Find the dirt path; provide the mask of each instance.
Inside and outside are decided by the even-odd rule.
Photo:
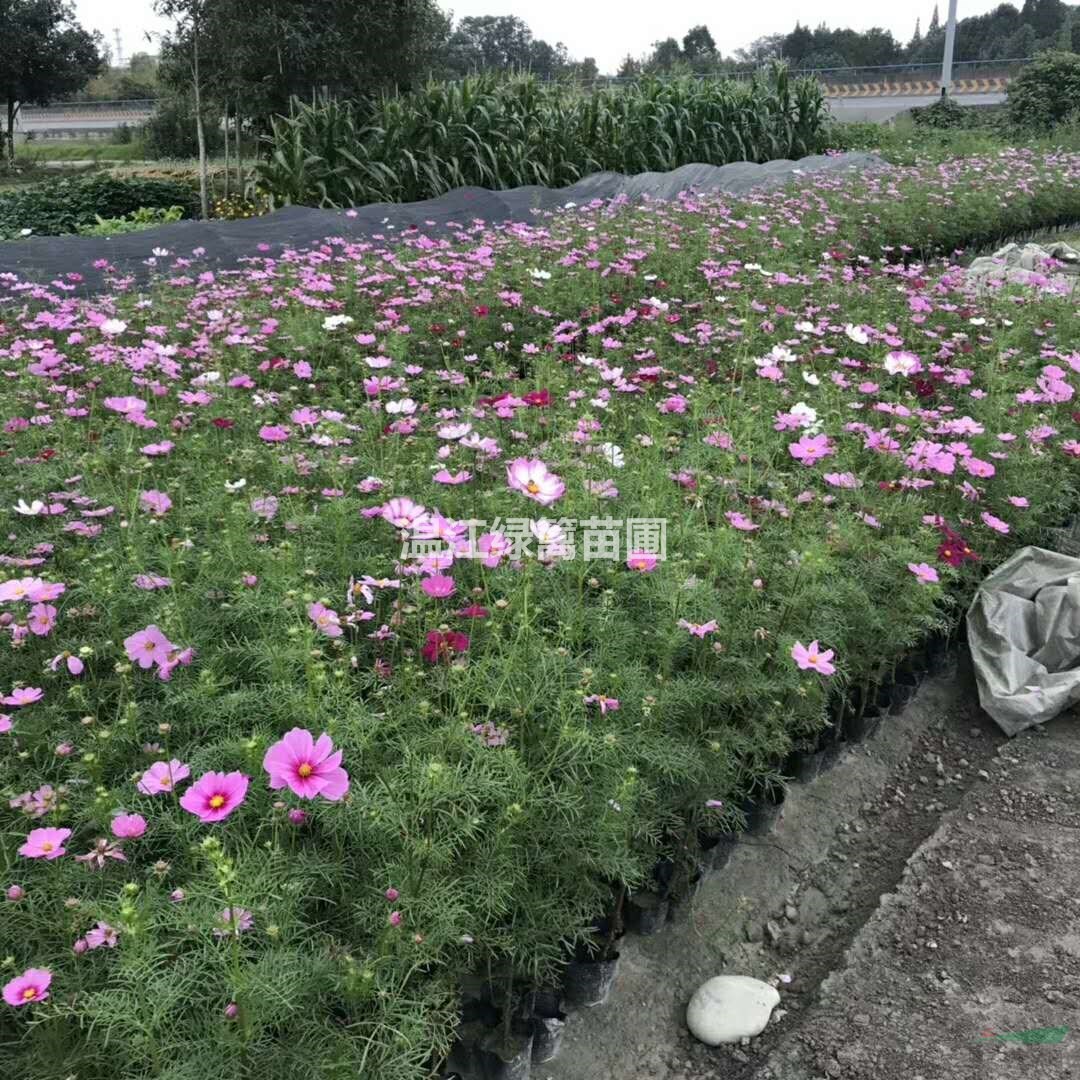
[[[705,883],[690,909],[656,937],[626,940],[618,983],[607,1006],[573,1015],[561,1056],[532,1074],[548,1080],[902,1080],[1017,1076],[1051,1080],[1076,1074],[1068,1071],[980,1071],[973,1058],[1017,1062],[1014,1052],[1035,1052],[1069,1067],[1061,1046],[1025,1046],[981,1037],[982,1031],[1009,1032],[1050,1025],[1076,1006],[1080,984],[1071,973],[1079,940],[1062,929],[1066,911],[1077,922],[1075,900],[1036,901],[1050,885],[1080,895],[1080,884],[1048,872],[1053,850],[1073,850],[1073,876],[1080,872],[1080,833],[1075,832],[1080,773],[1050,795],[1035,784],[1055,767],[1041,760],[1015,766],[1041,747],[1067,764],[1080,761],[1080,725],[1058,720],[1051,738],[1034,733],[1010,744],[978,707],[971,675],[965,669],[926,682],[912,704],[811,786],[794,785],[773,835],[741,844],[725,870]],[[700,981],[719,973],[792,976],[770,1028],[750,1045],[710,1049],[694,1041],[683,1025],[685,1003]],[[1056,945],[1044,944],[1042,958],[1007,952],[1027,948],[1040,927]],[[991,920],[1018,927],[1029,910],[1035,927],[1012,942]],[[1010,963],[1015,969],[1015,1001],[1000,990]],[[882,900],[899,888],[906,901]],[[954,830],[938,837],[944,821]]]

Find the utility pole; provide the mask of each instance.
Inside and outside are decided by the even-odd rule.
[[[957,18],[957,8],[958,0],[949,0],[949,7],[947,23],[941,81],[941,94],[943,98],[947,97],[951,89],[952,81],[952,74]]]

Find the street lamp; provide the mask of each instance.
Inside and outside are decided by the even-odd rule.
[[[946,31],[941,82],[941,97],[947,97],[951,89],[953,60],[954,54],[957,17],[957,6],[958,0],[949,0],[949,8]]]

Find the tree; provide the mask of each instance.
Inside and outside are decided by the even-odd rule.
[[[914,32],[911,40],[909,44],[909,49],[915,49],[922,43],[921,24],[921,20],[917,16]]]
[[[59,96],[75,92],[100,71],[104,63],[100,36],[86,31],[76,22],[72,8],[61,0],[0,0],[0,96],[6,101],[7,121],[5,136],[9,166],[14,166],[14,123],[22,103],[47,104]]]
[[[644,66],[642,62],[628,53],[621,62],[616,74],[617,78],[633,78],[639,76],[642,72]]]
[[[716,43],[706,25],[692,27],[682,39],[682,51],[687,60],[692,62],[713,57],[717,53]]]
[[[682,62],[684,58],[680,45],[673,36],[653,44],[653,51],[647,66],[650,71],[667,72]]]
[[[473,71],[522,69],[529,66],[530,52],[535,43],[530,29],[524,21],[516,16],[472,16],[462,19],[451,35],[447,46],[451,67],[460,74],[467,74]]]
[[[772,59],[778,59],[783,56],[784,34],[773,34],[758,38],[745,48],[736,50],[736,58],[744,64],[762,65]]]
[[[806,58],[814,49],[814,36],[809,27],[803,26],[797,21],[795,28],[785,39],[783,46],[783,55],[797,65]]]
[[[203,95],[205,87],[202,63],[203,55],[203,27],[209,0],[157,0],[156,8],[159,13],[176,21],[176,35],[172,45],[173,58],[188,72],[193,95],[199,164],[200,198],[201,215],[204,220],[209,217],[209,202],[206,142],[203,112]]]
[[[940,18],[938,5],[935,3],[932,15],[928,29],[928,35],[932,35],[940,29]]]

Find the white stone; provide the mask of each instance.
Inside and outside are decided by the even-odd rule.
[[[775,987],[751,977],[738,975],[721,975],[708,980],[697,989],[687,1007],[686,1020],[689,1030],[703,1043],[712,1046],[739,1041],[760,1034],[766,1026],[773,1010],[781,999]]]

